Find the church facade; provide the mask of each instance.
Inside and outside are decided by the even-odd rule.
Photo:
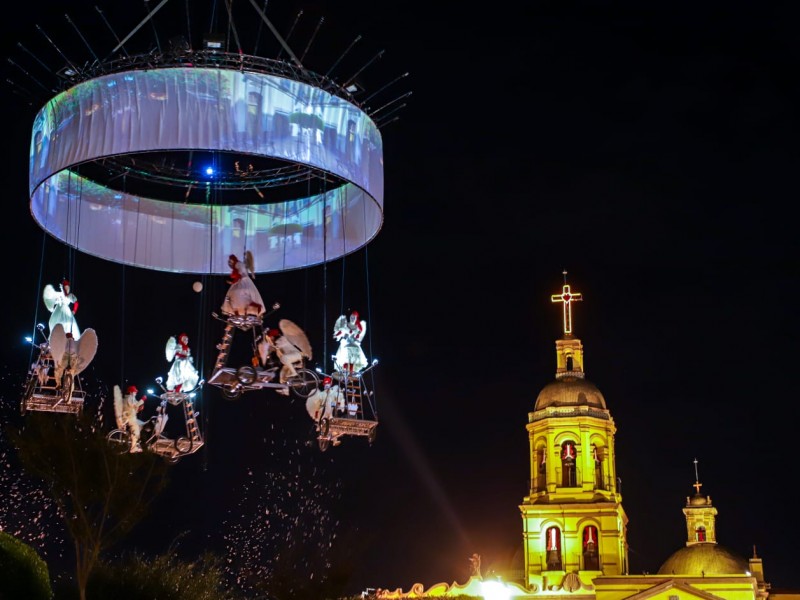
[[[615,463],[615,424],[601,391],[585,377],[582,342],[572,332],[572,304],[582,300],[581,294],[572,292],[565,279],[561,293],[550,296],[553,303],[559,303],[563,310],[563,336],[556,341],[556,378],[541,390],[526,425],[530,456],[529,490],[518,507],[521,513],[524,563],[521,577],[517,574],[515,581],[483,580],[478,570],[464,585],[442,583],[426,588],[418,583],[409,590],[378,590],[377,598],[406,598],[474,596],[489,600],[514,598],[536,600],[569,598],[577,600],[767,600],[800,600],[800,593],[770,593],[770,585],[765,581],[762,561],[756,555],[746,560],[717,543],[716,512],[710,497],[701,493],[702,484],[695,478],[695,494],[687,498],[684,512],[686,523],[686,543],[665,561],[656,574],[630,574],[626,533],[628,518],[624,510]]]

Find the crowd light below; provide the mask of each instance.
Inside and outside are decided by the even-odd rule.
[[[486,580],[481,583],[481,590],[485,600],[509,600],[512,596],[511,590],[501,581]]]

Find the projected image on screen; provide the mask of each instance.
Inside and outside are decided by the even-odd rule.
[[[110,74],[78,85],[52,99],[38,114],[34,123],[30,152],[31,209],[35,219],[55,237],[85,252],[118,262],[169,271],[227,273],[227,255],[252,250],[258,271],[294,269],[328,260],[358,249],[374,237],[382,224],[383,184],[382,146],[380,134],[372,119],[350,102],[307,84],[267,74],[218,69],[168,68]],[[265,157],[326,172],[343,184],[320,193],[274,202],[267,198],[254,204],[216,205],[213,201],[183,202],[131,193],[85,177],[80,167],[91,161],[142,153],[180,151],[188,149],[223,152],[248,157]],[[187,181],[187,189],[207,185],[199,172],[196,181]]]

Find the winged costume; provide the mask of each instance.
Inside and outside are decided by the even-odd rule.
[[[45,287],[43,293],[43,300],[47,308],[52,313],[49,322],[49,331],[51,336],[56,324],[62,324],[66,333],[71,333],[74,340],[77,340],[82,336],[74,316],[78,309],[79,304],[75,295],[71,291],[69,280],[64,280],[60,285],[60,289],[56,290],[52,285],[48,284]]]
[[[251,251],[245,251],[245,261],[239,260],[238,256],[230,254],[228,263],[232,270],[229,279],[231,284],[221,308],[221,313],[228,316],[233,315],[247,316],[248,315],[263,316],[266,311],[263,300],[254,282],[255,275],[253,257]]]
[[[138,390],[135,386],[129,386],[124,397],[119,386],[115,385],[113,389],[115,413],[117,424],[119,429],[129,429],[131,442],[130,452],[142,452],[139,442],[141,434],[141,428],[146,422],[138,419],[138,413],[143,409],[144,403],[144,398],[137,400],[136,397]]]
[[[309,415],[314,421],[318,421],[323,418],[331,418],[334,414],[334,408],[338,414],[343,413],[346,409],[344,392],[338,386],[333,384],[330,377],[323,378],[323,389],[314,391],[306,400],[306,408]]]
[[[279,376],[279,381],[284,384],[289,378],[297,375],[296,367],[302,365],[303,359],[312,359],[312,351],[310,343],[304,331],[289,319],[280,319],[279,324],[279,329],[272,329],[267,332],[268,341],[282,364]],[[288,394],[288,390],[277,390],[281,393]]]
[[[339,341],[339,347],[335,356],[335,361],[337,369],[353,374],[359,372],[368,366],[368,361],[361,347],[361,342],[364,338],[366,331],[366,320],[360,320],[358,311],[353,311],[348,319],[344,314],[339,316],[334,326],[334,340]]]
[[[71,333],[67,331],[61,323],[57,323],[50,332],[50,351],[54,364],[54,374],[55,380],[59,386],[66,371],[72,374],[73,378],[86,369],[96,355],[98,343],[95,331],[89,327],[80,339],[75,339]]]
[[[193,358],[188,343],[189,338],[186,333],[182,333],[176,338],[172,336],[168,339],[165,350],[167,361],[171,361],[172,365],[168,373],[166,385],[166,389],[170,391],[181,392],[182,390],[187,392],[193,389],[197,386],[199,379],[199,375],[193,363]]]

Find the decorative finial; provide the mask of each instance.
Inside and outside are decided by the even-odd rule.
[[[582,301],[582,293],[572,293],[569,286],[566,282],[567,271],[565,269],[563,272],[564,278],[564,283],[561,294],[557,294],[551,295],[551,302],[561,302],[563,305],[563,313],[564,335],[572,335],[571,312],[571,303],[575,301]]]
[[[700,489],[703,485],[699,482],[698,467],[698,461],[695,457],[694,462],[696,480],[694,485],[693,486],[696,490],[696,494],[700,495]]]

